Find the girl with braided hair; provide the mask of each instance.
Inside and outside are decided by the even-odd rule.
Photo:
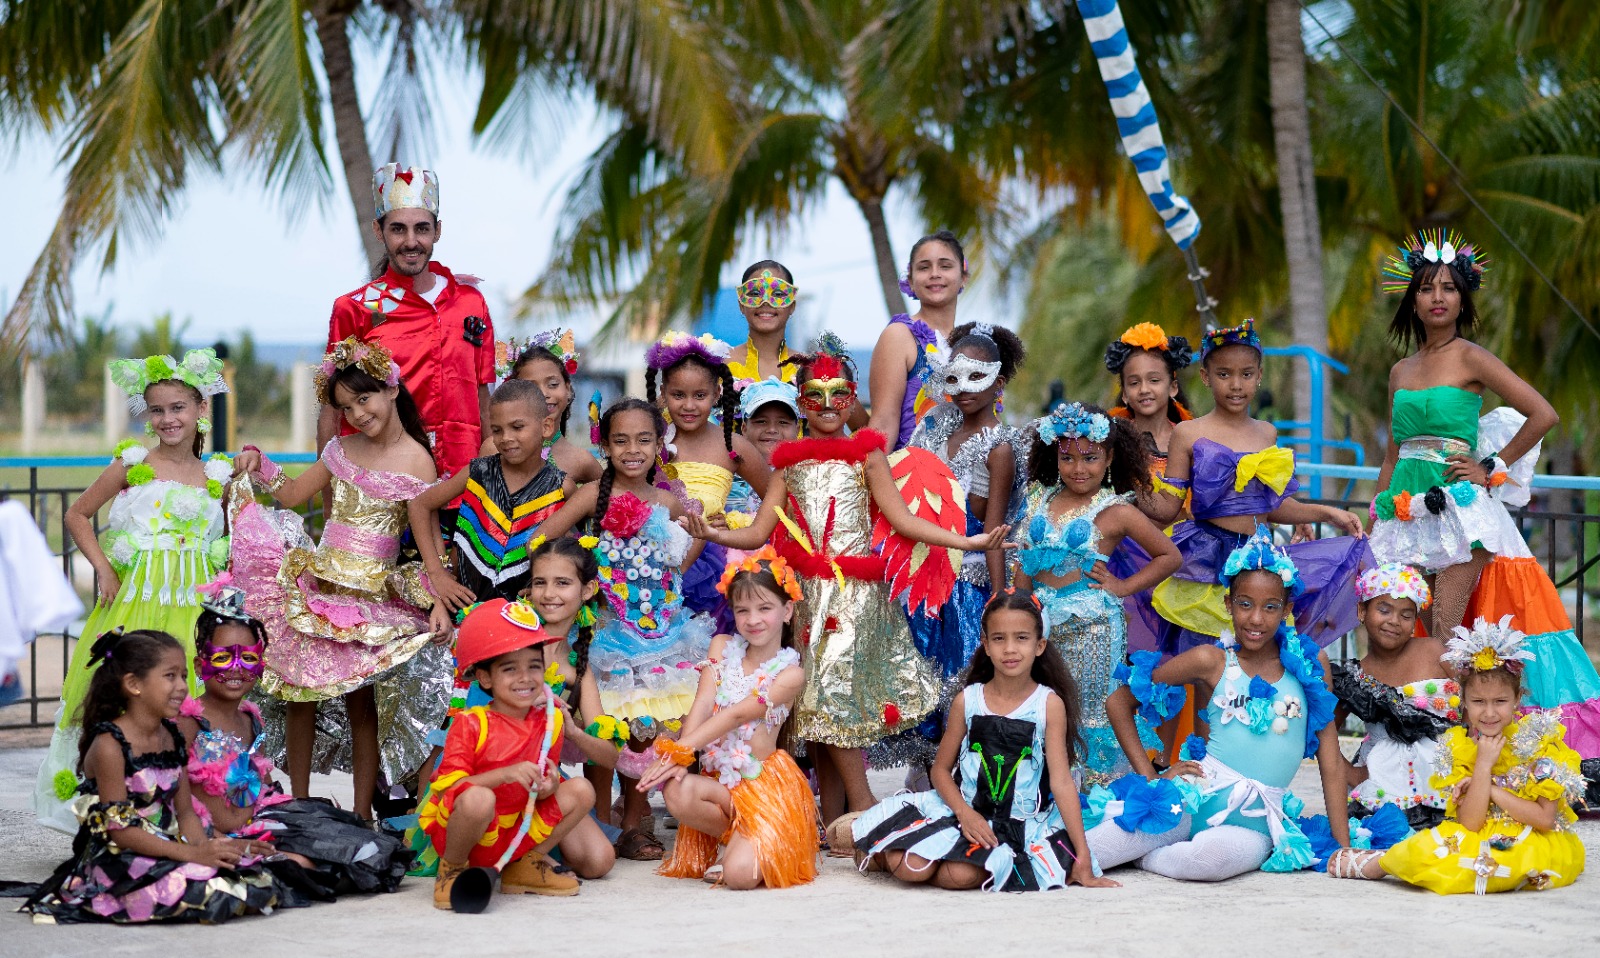
[[[771,473],[766,460],[747,439],[734,431],[738,399],[728,362],[729,346],[708,335],[696,337],[677,331],[667,333],[647,350],[647,397],[663,408],[670,423],[666,435],[666,474],[682,483],[690,502],[686,504],[708,518],[723,516],[736,473],[755,489],[764,489]],[[726,564],[726,550],[713,544],[691,546],[692,565],[685,572],[684,599],[690,610],[712,614],[722,632],[731,631],[732,621],[726,600],[714,588]],[[720,437],[710,428],[713,406],[720,410]],[[736,526],[743,517],[732,519]]]

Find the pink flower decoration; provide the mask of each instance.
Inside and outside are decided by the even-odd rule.
[[[630,493],[624,492],[613,496],[608,505],[607,511],[601,522],[601,527],[615,537],[623,539],[630,538],[637,535],[651,515],[651,505]]]
[[[196,718],[203,716],[203,708],[200,702],[196,699],[192,697],[187,697],[180,708],[180,714],[187,717]]]

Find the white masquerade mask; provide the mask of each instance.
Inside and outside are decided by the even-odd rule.
[[[963,354],[956,356],[940,368],[937,379],[946,394],[982,392],[991,387],[997,379],[1002,365],[1000,361],[984,362]]]

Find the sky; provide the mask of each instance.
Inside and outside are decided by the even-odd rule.
[[[112,272],[100,273],[98,250],[85,255],[73,281],[78,315],[110,314],[121,326],[138,328],[165,311],[190,321],[186,344],[209,343],[249,328],[260,344],[321,344],[334,297],[358,287],[365,278],[362,255],[337,157],[332,155],[332,185],[320,205],[294,212],[241,175],[195,174],[158,242],[124,247]],[[583,161],[607,132],[606,121],[581,90],[550,110],[540,156],[514,157],[475,145],[469,128],[479,80],[441,73],[434,81],[435,146],[430,156],[394,158],[428,165],[440,175],[442,233],[434,257],[452,270],[479,275],[500,335],[524,334],[553,321],[510,324],[510,304],[534,281],[550,258],[560,206]],[[884,319],[866,224],[837,182],[822,202],[775,244],[752,243],[724,275],[725,283],[735,283],[744,263],[771,256],[792,268],[803,297],[795,320],[804,339],[828,325],[854,345],[871,345]],[[56,166],[60,144],[38,135],[15,145],[7,189],[11,223],[0,268],[0,306],[9,306],[55,222],[66,177]],[[925,231],[892,196],[887,215],[897,260],[909,254],[909,244]],[[969,293],[998,322],[1012,321],[980,284]],[[369,54],[357,76],[363,95],[370,95],[379,75]],[[567,317],[580,331],[596,317]]]

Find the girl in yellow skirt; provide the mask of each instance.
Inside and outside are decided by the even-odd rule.
[[[764,885],[777,888],[809,883],[815,878],[818,849],[817,812],[806,780],[788,753],[779,747],[780,732],[805,681],[792,641],[791,623],[801,592],[799,581],[785,561],[769,546],[726,568],[718,587],[731,604],[739,634],[716,636],[703,669],[695,701],[677,741],[657,739],[658,761],[639,781],[641,791],[664,785],[667,808],[681,823],[672,857],[658,870],[664,877],[703,878],[715,862],[719,845],[726,845],[720,880],[730,888],[744,890]],[[699,753],[703,774],[689,777],[686,770]]]
[[[1380,878],[1386,873],[1441,894],[1502,892],[1522,889],[1545,890],[1571,884],[1584,869],[1585,849],[1572,829],[1572,803],[1584,792],[1577,753],[1567,746],[1558,712],[1534,711],[1518,716],[1523,666],[1534,656],[1523,647],[1525,636],[1509,626],[1509,616],[1494,625],[1480,618],[1472,631],[1457,626],[1442,661],[1459,669],[1467,728],[1452,728],[1440,742],[1431,784],[1447,796],[1446,820],[1438,826],[1415,834],[1385,852],[1342,849],[1331,858],[1328,873],[1339,878]]]

